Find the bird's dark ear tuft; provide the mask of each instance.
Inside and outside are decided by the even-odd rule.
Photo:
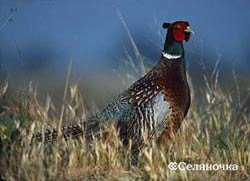
[[[165,21],[162,25],[162,26],[164,29],[168,29],[171,25],[171,23],[166,23]]]

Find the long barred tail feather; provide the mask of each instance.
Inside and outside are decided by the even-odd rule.
[[[74,139],[82,137],[84,134],[84,132],[83,127],[77,124],[73,124],[71,125],[62,127],[61,131],[62,133],[63,138],[66,140],[71,138]],[[53,128],[52,130],[50,129],[46,129],[44,133],[40,132],[35,133],[33,136],[33,140],[40,142],[42,142],[44,136],[44,142],[47,143],[56,141],[58,137],[58,132],[57,130]]]

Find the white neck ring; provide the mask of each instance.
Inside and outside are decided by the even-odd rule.
[[[167,59],[176,59],[181,58],[181,55],[172,55],[168,53],[164,52],[162,52],[162,55]]]

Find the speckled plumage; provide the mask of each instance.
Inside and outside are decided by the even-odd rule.
[[[125,142],[130,139],[137,144],[150,139],[161,139],[169,137],[168,131],[173,131],[178,129],[182,120],[186,114],[190,103],[189,88],[186,80],[184,59],[182,58],[174,60],[168,60],[163,57],[162,56],[159,62],[152,70],[139,80],[134,83],[130,88],[120,95],[93,119],[92,118],[87,127],[87,132],[91,130],[95,130],[102,125],[113,120],[117,122],[117,127],[120,132],[120,136]]]
[[[85,130],[81,130],[81,126],[67,127],[62,130],[64,137],[81,135],[85,132],[87,137],[90,137],[94,133],[99,130],[105,125],[114,121],[121,138],[125,144],[130,140],[132,140],[132,148],[138,148],[146,142],[153,139],[161,141],[169,139],[172,133],[176,132],[180,126],[183,119],[186,115],[188,111],[190,103],[190,94],[186,76],[184,53],[184,50],[182,41],[175,41],[171,35],[174,30],[175,24],[181,23],[189,26],[187,22],[176,22],[169,26],[164,47],[164,52],[159,61],[146,75],[137,81],[115,99],[105,108],[87,121]],[[166,58],[166,53],[171,55]],[[47,140],[48,135],[44,134]],[[54,130],[54,135],[57,136],[57,135]]]

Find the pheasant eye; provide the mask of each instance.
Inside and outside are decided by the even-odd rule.
[[[176,25],[175,28],[176,29],[180,29],[182,27],[180,25]]]

